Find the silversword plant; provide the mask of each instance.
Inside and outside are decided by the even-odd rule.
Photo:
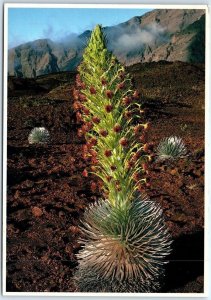
[[[187,150],[185,145],[180,137],[172,136],[171,137],[165,138],[160,142],[157,148],[156,155],[157,153],[157,160],[160,161],[169,160],[173,160],[184,157],[187,153]]]
[[[43,127],[37,127],[33,128],[29,135],[28,140],[30,145],[31,144],[43,144],[48,143],[50,139],[50,135],[47,129]]]
[[[163,274],[163,266],[166,262],[165,258],[169,253],[170,237],[165,225],[160,206],[146,198],[137,198],[123,209],[119,206],[113,207],[111,203],[107,200],[102,200],[91,206],[85,211],[83,225],[83,229],[84,237],[82,241],[85,245],[84,249],[79,253],[80,267],[76,274],[78,284],[80,291],[87,292],[91,291],[120,292],[149,292],[156,291],[159,287],[159,283],[160,279]]]
[[[148,163],[151,158],[145,138],[150,124],[141,121],[142,112],[139,92],[133,88],[130,76],[126,73],[125,69],[106,48],[106,41],[101,26],[97,25],[94,30],[83,56],[83,60],[78,69],[79,73],[76,79],[76,88],[74,92],[74,108],[77,120],[82,124],[78,131],[79,138],[84,135],[87,142],[83,147],[83,158],[91,162],[91,172],[101,179],[102,191],[102,199],[85,210],[84,219],[81,227],[83,235],[81,239],[83,248],[78,255],[79,261],[79,267],[75,274],[75,278],[79,291],[84,292],[149,292],[158,289],[159,279],[163,272],[163,266],[166,262],[166,257],[169,253],[171,240],[162,216],[162,211],[159,205],[149,200],[144,194],[144,189],[149,183],[146,174],[148,170]],[[90,171],[85,169],[82,175],[87,177]]]

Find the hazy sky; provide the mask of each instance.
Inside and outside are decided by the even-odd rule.
[[[9,48],[19,45],[19,44],[43,38],[48,38],[54,41],[60,40],[73,33],[79,34],[88,29],[92,29],[96,24],[100,24],[106,26],[116,25],[129,19],[135,16],[140,16],[152,9],[114,9],[108,8],[104,9],[70,8],[8,8],[8,38]]]

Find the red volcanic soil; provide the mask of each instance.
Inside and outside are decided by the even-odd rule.
[[[83,141],[76,136],[77,127],[72,109],[72,91],[75,74],[70,72],[43,76],[36,79],[25,79],[9,78],[8,120],[7,203],[7,292],[73,292],[76,288],[71,277],[77,265],[76,254],[81,246],[77,240],[80,235],[79,223],[85,208],[100,196],[100,191],[92,192],[90,186],[91,178],[81,176],[86,164],[81,157]],[[141,91],[143,107],[145,111],[143,118],[152,123],[148,136],[148,141],[154,143],[154,151],[162,138],[174,135],[182,138],[188,150],[188,156],[172,163],[152,161],[148,175],[151,185],[145,190],[152,200],[160,203],[163,209],[167,225],[173,237],[172,251],[166,271],[162,292],[203,292],[204,212],[204,66],[177,62],[173,63],[160,62],[133,66],[128,69],[133,76],[135,85]],[[49,145],[28,145],[28,138],[31,128],[45,126],[50,131],[51,139]]]

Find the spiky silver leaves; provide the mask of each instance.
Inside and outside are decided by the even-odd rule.
[[[33,128],[29,135],[28,140],[30,145],[31,144],[43,144],[48,143],[50,139],[50,135],[48,131],[45,127],[37,127]]]
[[[158,160],[162,161],[167,160],[172,160],[183,157],[187,154],[187,150],[181,138],[174,136],[170,136],[172,137],[165,138],[160,142],[157,148],[157,152]]]
[[[80,264],[75,276],[80,291],[86,292],[96,291],[96,287],[98,291],[115,292],[150,292],[158,289],[159,278],[162,274],[163,266],[167,261],[165,259],[170,252],[171,239],[162,216],[162,211],[159,205],[149,200],[136,200],[127,207],[119,205],[114,207],[107,201],[101,201],[93,205],[85,212],[82,230],[84,237],[82,241],[85,245],[83,249],[78,255]]]
[[[158,280],[152,282],[148,281],[144,282],[140,282],[140,278],[138,277],[131,280],[126,280],[122,282],[115,279],[111,280],[110,279],[99,276],[100,275],[92,270],[94,269],[84,268],[79,268],[75,275],[75,283],[77,284],[78,290],[76,291],[85,292],[108,293],[147,293],[159,290],[160,285]],[[162,278],[162,273],[159,277]]]

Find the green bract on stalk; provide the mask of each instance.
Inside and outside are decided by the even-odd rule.
[[[80,265],[75,275],[80,291],[123,291],[126,285],[130,286],[129,291],[148,291],[156,289],[159,275],[165,262],[165,257],[170,251],[170,240],[161,215],[161,209],[151,201],[147,200],[141,195],[145,186],[149,186],[149,182],[146,176],[148,172],[148,162],[151,158],[149,146],[146,142],[145,137],[150,125],[141,120],[142,110],[139,102],[140,98],[139,92],[133,89],[130,75],[126,73],[125,69],[106,48],[106,42],[101,26],[97,25],[92,34],[88,45],[84,53],[82,62],[78,68],[79,73],[76,79],[76,88],[74,92],[74,108],[77,120],[82,125],[78,130],[79,137],[85,136],[86,143],[83,147],[83,158],[91,162],[91,171],[102,181],[103,198],[85,212],[84,221],[82,227],[84,248],[79,254]],[[87,177],[89,172],[85,169],[82,175]],[[98,287],[96,282],[97,278],[101,278]]]
[[[142,188],[146,183],[145,175],[147,163],[150,158],[146,145],[140,138],[148,129],[148,123],[141,123],[139,119],[141,107],[137,100],[139,97],[139,92],[133,90],[130,76],[125,72],[125,68],[117,62],[116,58],[112,54],[108,52],[105,46],[105,39],[102,34],[101,27],[97,26],[92,35],[88,46],[83,56],[83,60],[78,69],[80,75],[77,76],[77,90],[74,91],[75,99],[74,107],[78,113],[77,116],[83,118],[83,124],[78,132],[79,136],[85,135],[87,142],[87,147],[84,154],[87,158],[93,158],[96,153],[97,161],[95,173],[103,182],[103,189],[109,200],[112,205],[129,203],[133,200],[135,191]]]

